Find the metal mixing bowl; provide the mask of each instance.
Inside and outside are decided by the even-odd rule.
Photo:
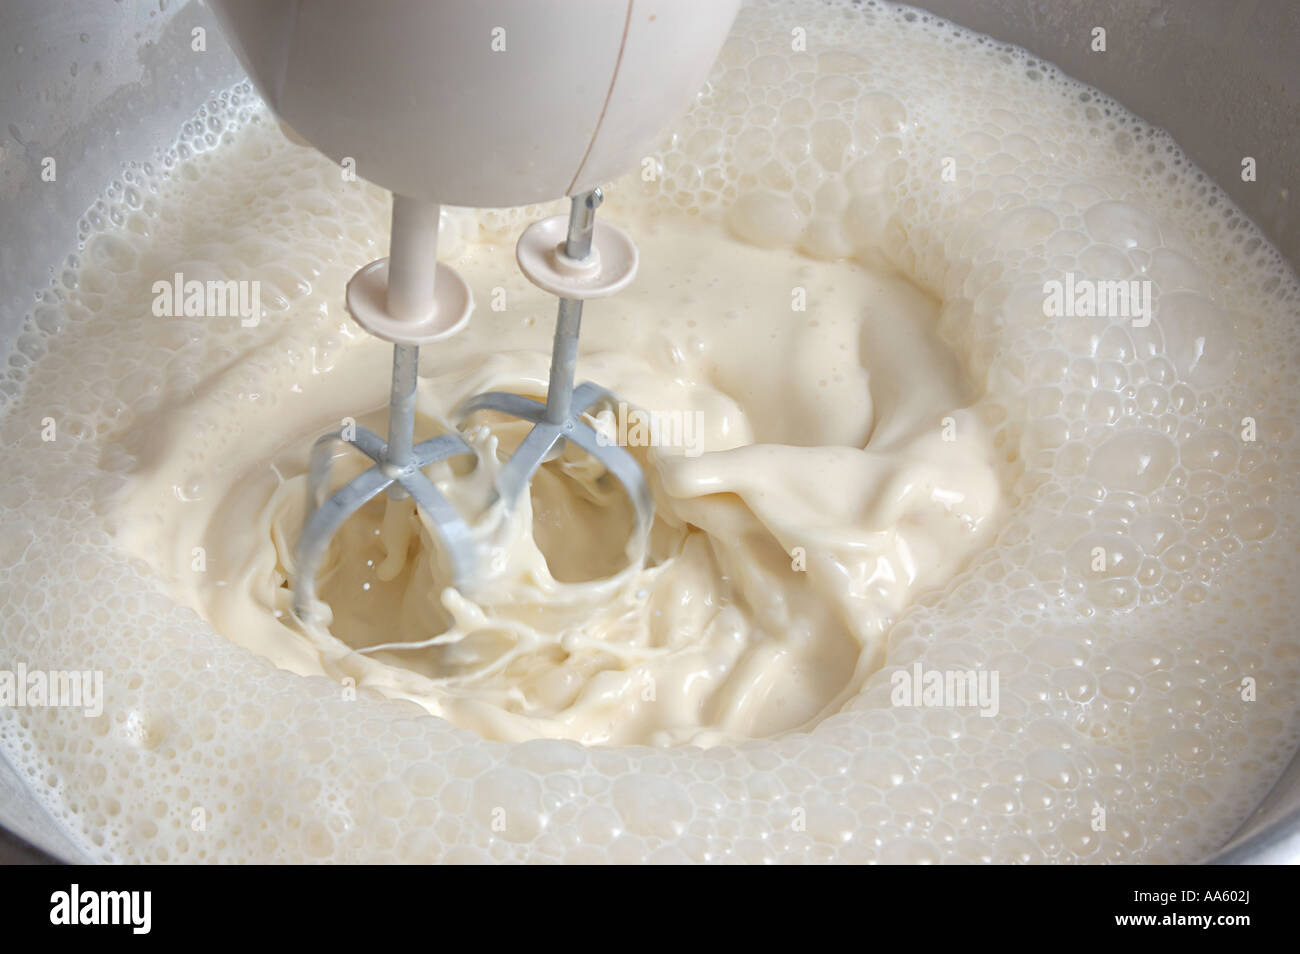
[[[208,9],[199,2],[84,4],[68,0],[8,0],[0,10],[0,56],[0,252],[0,355],[7,354],[36,289],[44,288],[74,239],[77,221],[126,161],[170,140],[200,102],[243,77]],[[1300,269],[1300,217],[1292,190],[1300,175],[1300,5],[1291,0],[922,0],[916,5],[1002,40],[1013,42],[1115,97],[1135,113],[1168,129],[1196,162],[1263,228],[1293,265]],[[1209,861],[1276,862],[1300,860],[1300,760],[1293,758],[1285,773],[1232,839]],[[0,759],[0,861],[78,860],[80,854],[4,761]],[[40,179],[41,158],[57,155],[59,188],[49,188]],[[1257,159],[1258,182],[1242,183],[1239,172],[1245,154]],[[1106,27],[1108,52],[1091,52],[1092,29]],[[193,29],[206,30],[206,51],[192,51]]]

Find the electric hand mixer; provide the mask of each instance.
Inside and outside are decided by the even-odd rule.
[[[613,395],[593,383],[574,386],[583,300],[615,294],[635,276],[638,252],[625,232],[594,219],[602,197],[598,187],[640,161],[654,136],[681,112],[705,79],[735,16],[740,0],[355,0],[214,0],[213,7],[240,60],[272,109],[296,132],[336,162],[351,158],[359,175],[393,192],[390,255],[360,269],[346,287],[347,308],[362,329],[394,345],[387,441],[365,428],[327,434],[312,449],[306,522],[294,555],[294,612],[305,621],[316,606],[316,577],[332,537],[351,515],[385,491],[395,500],[408,495],[433,526],[457,585],[475,577],[477,556],[468,522],[422,470],[434,462],[475,451],[455,432],[414,444],[415,405],[419,349],[455,334],[470,320],[472,292],[457,272],[436,260],[441,205],[506,208],[571,196],[571,213],[536,222],[520,236],[516,258],[527,279],[560,297],[546,402],[500,391],[476,395],[457,408],[457,419],[488,409],[534,424],[497,476],[494,493],[507,508],[517,503],[539,466],[568,441],[594,456],[622,486],[633,504],[638,535],[649,531],[654,500],[636,460],[621,447],[600,441],[581,415]],[[374,466],[331,493],[332,446],[347,443],[372,459]]]

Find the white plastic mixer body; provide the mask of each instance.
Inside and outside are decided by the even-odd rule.
[[[705,81],[739,7],[739,0],[389,0],[377,4],[350,0],[215,0],[213,7],[249,74],[273,110],[303,137],[335,161],[353,158],[358,174],[402,196],[461,206],[508,207],[579,194],[613,179],[640,160],[656,134],[679,116]]]

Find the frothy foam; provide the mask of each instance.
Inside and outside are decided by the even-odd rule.
[[[701,749],[584,747],[569,741],[488,742],[409,705],[277,669],[227,640],[114,545],[113,505],[143,466],[120,437],[172,428],[197,470],[178,492],[202,497],[206,454],[242,422],[271,418],[294,397],[266,391],[268,349],[327,373],[355,349],[338,294],[354,267],[380,254],[387,205],[373,188],[339,185],[337,168],[282,141],[245,88],[205,106],[157,168],[131,168],[87,217],[79,250],[15,344],[2,385],[6,530],[0,549],[5,659],[47,669],[103,669],[105,717],[52,708],[0,711],[0,746],[93,856],[106,859],[573,860],[1188,861],[1223,841],[1279,771],[1295,744],[1300,647],[1295,625],[1297,281],[1277,253],[1165,136],[1031,57],[914,12],[870,4],[770,4],[746,9],[700,101],[658,151],[653,181],[635,174],[614,187],[610,213],[697,217],[758,246],[896,271],[938,301],[938,329],[979,396],[971,408],[1016,504],[994,541],[949,583],[894,620],[882,661],[841,709],[805,733]],[[177,246],[187,278],[261,280],[267,317],[258,328],[154,318],[124,306],[148,302],[148,284],[175,271]],[[1070,276],[1089,282],[1151,281],[1151,323],[1044,314],[1045,284]],[[969,707],[896,705],[897,678],[919,663],[925,672],[992,670],[1000,674],[997,716]],[[509,242],[540,209],[459,218],[468,242]],[[381,403],[386,376],[380,348],[371,394],[339,396],[356,411]],[[214,415],[200,406],[214,382],[233,402]],[[221,237],[209,249],[184,237],[196,221]],[[256,205],[232,202],[250,190],[240,170],[257,170]],[[806,53],[790,50],[793,29],[806,31]]]

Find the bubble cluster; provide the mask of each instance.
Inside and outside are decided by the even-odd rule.
[[[297,677],[230,644],[116,547],[103,505],[141,463],[128,449],[102,450],[127,418],[189,428],[195,448],[230,422],[186,413],[188,396],[219,367],[250,407],[273,408],[279,396],[259,391],[259,368],[236,360],[267,332],[175,318],[161,343],[148,323],[113,322],[124,301],[144,309],[152,296],[142,276],[259,277],[267,313],[295,310],[282,354],[327,368],[353,332],[326,293],[379,251],[386,207],[379,190],[336,182],[337,168],[304,158],[265,180],[256,216],[228,202],[231,179],[263,150],[288,150],[246,86],[206,104],[162,157],[127,169],[84,218],[74,253],[39,298],[0,379],[5,532],[0,542],[0,618],[4,659],[52,669],[103,669],[108,697],[102,720],[59,709],[0,709],[0,747],[90,857],[104,860],[1041,862],[1194,860],[1223,842],[1280,772],[1296,743],[1300,669],[1296,592],[1300,285],[1277,251],[1165,135],[1029,55],[904,7],[811,1],[754,3],[743,11],[706,90],[652,156],[652,177],[633,172],[611,199],[719,221],[749,242],[895,269],[940,301],[940,329],[983,394],[973,407],[1014,479],[1015,510],[987,553],[893,624],[885,660],[844,708],[806,733],[712,748],[614,749],[543,740],[510,745],[482,740],[405,703],[368,694],[350,702],[330,680]],[[994,670],[1000,675],[999,712],[892,704],[894,677],[918,664],[931,671]],[[1150,321],[1045,313],[1046,282],[1150,282]],[[167,254],[181,205],[222,232],[239,254],[174,262]],[[480,236],[512,235],[539,210],[481,213]]]

